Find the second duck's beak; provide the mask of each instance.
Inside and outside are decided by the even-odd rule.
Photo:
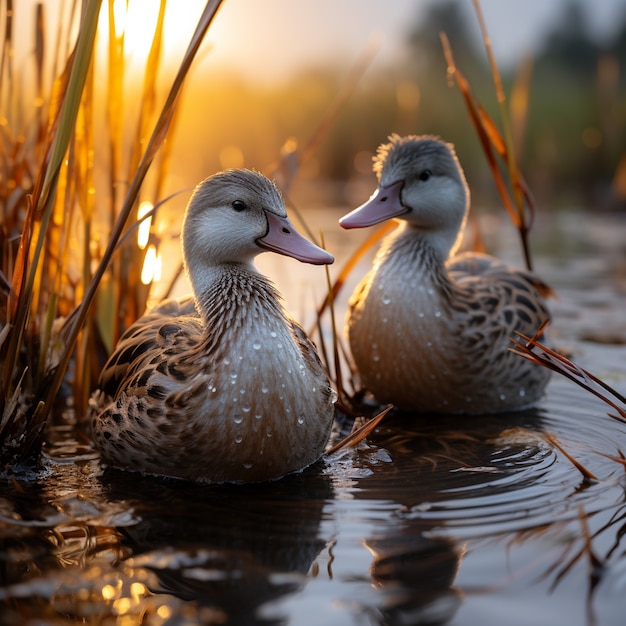
[[[319,265],[324,264],[330,264],[334,262],[334,257],[329,253],[311,242],[300,234],[286,217],[282,217],[265,210],[268,226],[267,233],[256,241],[259,245],[270,250],[296,259],[302,262]]]
[[[363,204],[341,218],[339,222],[342,227],[347,229],[368,227],[409,212],[410,209],[403,205],[400,196],[404,181],[402,180],[386,187],[380,186],[366,203]]]

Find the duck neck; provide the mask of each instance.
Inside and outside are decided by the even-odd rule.
[[[440,230],[431,230],[415,226],[403,221],[388,239],[388,247],[405,250],[409,254],[421,265],[429,266],[438,265],[443,266],[457,246],[456,233]]]
[[[448,274],[446,263],[449,251],[438,239],[414,228],[404,226],[391,233],[383,242],[374,264],[381,282],[381,286],[397,282],[399,276],[404,276],[400,289],[413,288],[420,285],[424,289],[432,289],[444,298],[453,291],[453,285]]]
[[[259,311],[268,310],[273,314],[282,314],[282,307],[279,294],[270,281],[259,273],[252,263],[228,263],[209,267],[203,271],[200,278],[192,281],[198,311],[209,329],[224,328],[232,329],[241,326],[248,314],[259,316]]]

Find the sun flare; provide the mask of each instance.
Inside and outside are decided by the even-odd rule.
[[[150,245],[146,251],[141,276],[141,281],[144,285],[148,285],[154,282],[158,282],[161,277],[162,263],[161,254],[159,253],[154,245]]]
[[[150,232],[152,221],[152,217],[144,217],[154,208],[152,203],[148,201],[142,201],[138,207],[137,216],[139,223],[137,234],[137,242],[140,249],[145,249],[149,241]]]
[[[142,2],[135,0],[110,0],[102,5],[99,21],[99,30],[103,35],[109,32],[109,23],[112,18],[115,37],[119,41],[123,40],[125,55],[137,62],[143,62],[148,55],[153,42],[157,26],[160,7],[160,2]],[[198,0],[186,0],[185,2],[166,5],[163,27],[163,59],[167,62],[173,55],[178,59],[188,44],[204,4]]]

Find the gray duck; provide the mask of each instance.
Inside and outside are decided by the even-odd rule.
[[[193,289],[193,297],[168,301],[146,314],[125,331],[101,373],[98,388],[91,398],[93,439],[104,463],[117,468],[208,483],[266,481],[299,471],[316,461],[323,453],[333,421],[335,395],[312,342],[284,308],[276,288],[254,265],[255,256],[268,250],[314,264],[331,264],[334,257],[299,234],[288,219],[282,196],[272,181],[250,170],[230,170],[210,177],[196,187],[186,209],[181,236],[185,269]]]
[[[464,174],[452,146],[433,136],[393,136],[378,149],[373,166],[380,184],[370,200],[339,220],[342,228],[363,228],[395,218],[398,227],[384,238],[371,267],[350,298],[346,327],[352,355],[364,386],[381,403],[391,403],[404,410],[423,413],[458,413],[475,414],[519,410],[534,405],[544,393],[550,371],[510,352],[511,341],[517,331],[532,336],[549,317],[545,297],[551,290],[532,273],[510,268],[492,256],[469,252],[457,254],[469,208],[470,195]]]

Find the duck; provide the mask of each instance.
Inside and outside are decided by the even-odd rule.
[[[333,424],[336,396],[312,341],[285,308],[277,288],[254,265],[256,256],[268,250],[313,265],[332,264],[333,256],[301,235],[289,219],[281,193],[273,182],[256,171],[241,169],[216,173],[197,185],[186,206],[181,233],[183,264],[193,293],[180,299],[166,301],[127,327],[101,372],[96,390],[90,398],[92,439],[103,463],[108,467],[204,483],[246,483],[273,480],[301,470],[317,461],[323,453]]]
[[[362,385],[380,404],[390,404],[403,411],[426,414],[478,414],[517,411],[532,407],[542,397],[551,372],[518,356],[509,350],[517,332],[532,337],[550,317],[546,300],[552,291],[541,279],[528,271],[512,268],[491,255],[459,251],[470,204],[470,191],[453,146],[433,135],[392,135],[377,149],[373,166],[379,185],[369,200],[338,220],[344,229],[364,228],[395,219],[397,226],[382,240],[371,267],[349,298],[346,319],[346,332],[352,357]]]

